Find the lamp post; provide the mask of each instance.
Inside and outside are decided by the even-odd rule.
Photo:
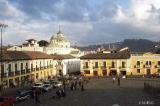
[[[9,26],[1,23],[0,24],[1,36],[1,51],[0,49],[1,53],[0,51],[1,55],[0,59],[1,65],[0,69],[1,67],[1,84],[2,86],[3,78],[3,74],[5,73],[2,73],[2,62],[3,54],[2,56],[3,50],[2,49],[2,45],[3,41],[2,43],[3,38],[2,40],[3,29]]]

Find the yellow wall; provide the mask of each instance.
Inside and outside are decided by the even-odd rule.
[[[110,70],[114,69],[117,70],[117,74],[120,74],[122,70],[123,71],[126,71],[126,75],[143,75],[147,74],[147,70],[148,68],[151,72],[151,74],[159,73],[158,72],[158,68],[160,71],[160,66],[157,68],[156,66],[158,65],[158,61],[160,61],[160,54],[144,53],[146,54],[131,54],[131,57],[128,59],[103,59],[103,60],[101,59],[81,59],[81,72],[84,73],[84,70],[89,70],[90,72],[90,74],[85,74],[85,76],[93,76],[93,71],[96,70],[98,71],[98,75],[101,76],[103,76],[102,70],[107,70],[107,75],[109,75],[110,71]],[[146,61],[151,61],[151,67],[146,67]],[[104,61],[106,62],[106,67],[105,69],[101,68],[101,65],[102,67]],[[116,62],[115,63],[115,68],[111,68],[112,61]],[[98,61],[98,65],[99,67],[97,68],[93,68],[96,61],[97,63]],[[126,67],[124,68],[122,68],[122,61],[124,61],[126,65]],[[88,62],[89,67],[88,68],[84,68],[85,64],[85,62]],[[139,62],[140,60],[140,64],[141,64],[139,68],[136,65],[138,60]],[[137,72],[137,69],[140,69],[140,73]]]

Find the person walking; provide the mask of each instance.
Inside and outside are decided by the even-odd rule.
[[[81,91],[84,91],[84,84],[85,83],[81,82]]]
[[[113,81],[113,85],[114,84],[116,79],[113,75],[113,79],[112,77]]]
[[[40,103],[39,96],[40,92],[41,91],[37,88],[35,92],[35,99],[36,103]]]
[[[118,77],[117,81],[118,79],[118,86],[120,86],[120,77]]]

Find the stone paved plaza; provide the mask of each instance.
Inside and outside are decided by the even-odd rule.
[[[65,98],[57,99],[51,99],[53,93],[54,95],[55,91],[55,90],[46,93],[40,96],[41,103],[37,103],[37,105],[32,99],[16,104],[16,106],[160,106],[157,99],[155,99],[143,92],[143,83],[144,81],[135,80],[123,79],[120,86],[117,86],[117,83],[113,84],[111,79],[99,78],[101,79],[93,78],[95,79],[91,79],[89,83],[85,85],[85,91],[83,92],[79,91],[81,90],[73,91],[67,91],[67,95]],[[118,104],[119,105],[114,105],[114,104]],[[147,103],[148,101],[148,105]]]

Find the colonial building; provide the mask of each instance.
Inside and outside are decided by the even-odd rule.
[[[101,76],[120,75],[147,75],[156,74],[160,74],[160,54],[144,53],[131,53],[125,49],[123,51],[123,49],[117,52],[106,52],[93,54],[89,54],[81,57],[81,73],[85,75],[86,76]]]
[[[125,75],[130,73],[130,64],[131,66],[130,59],[130,55],[129,51],[124,51],[126,52],[122,51],[124,52],[108,53],[109,52],[105,53],[102,53],[90,54],[83,56],[79,59],[81,59],[81,73],[85,75],[86,76],[107,76],[112,75],[123,74]]]
[[[135,53],[136,54],[131,54],[131,69],[130,67],[131,71],[131,74],[135,75],[139,75],[154,74],[159,74],[160,72],[160,54],[144,53],[139,54]]]
[[[44,79],[52,77],[52,76],[56,75],[55,64],[55,63],[50,55],[41,52],[25,51],[3,51],[1,69],[0,67],[1,77],[2,83],[7,87],[12,86],[10,85],[14,84],[18,86],[22,85],[29,82],[35,82],[41,80],[39,79]]]

